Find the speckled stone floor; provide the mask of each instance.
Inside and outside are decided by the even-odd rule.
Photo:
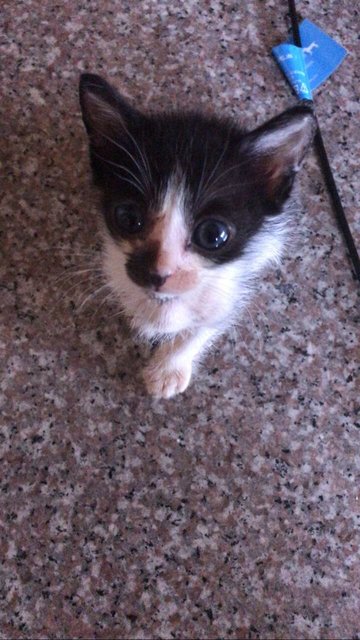
[[[172,401],[155,401],[145,395],[139,369],[146,356],[146,349],[132,342],[111,304],[90,295],[97,281],[95,269],[99,259],[96,194],[91,186],[85,137],[77,100],[78,75],[82,69],[103,73],[137,103],[151,109],[176,106],[232,115],[251,128],[295,102],[269,51],[286,37],[286,2],[252,0],[248,2],[192,1],[20,1],[3,5],[1,93],[2,97],[2,171],[5,177],[1,207],[1,444],[0,489],[0,638],[264,638],[360,638],[360,573],[359,530],[360,434],[358,366],[358,293],[327,197],[315,156],[308,157],[301,181],[303,208],[293,215],[296,240],[281,268],[270,272],[260,283],[258,295],[236,331],[219,342],[204,362],[191,389]],[[350,55],[316,98],[323,133],[354,236],[359,241],[358,195],[360,184],[359,153],[359,14],[354,1],[299,2],[299,10],[346,46]]]

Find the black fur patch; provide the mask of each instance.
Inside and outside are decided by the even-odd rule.
[[[152,243],[151,246],[147,245],[145,249],[134,250],[129,257],[126,264],[126,270],[129,276],[134,282],[140,286],[156,290],[165,282],[166,278],[161,278],[156,272],[156,260],[158,253],[159,247],[157,243]]]

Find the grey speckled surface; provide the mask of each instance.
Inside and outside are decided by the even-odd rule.
[[[314,155],[308,158],[301,182],[305,212],[294,213],[296,240],[280,270],[274,270],[260,283],[259,294],[234,335],[223,339],[205,360],[193,386],[181,398],[158,403],[145,396],[138,371],[147,352],[130,341],[113,308],[95,296],[82,305],[97,280],[96,272],[72,273],[97,265],[96,203],[89,176],[86,142],[77,102],[77,77],[82,68],[106,74],[129,96],[150,108],[201,105],[204,110],[233,115],[251,127],[294,102],[270,54],[270,47],[284,39],[286,4],[273,1],[225,2],[75,1],[60,4],[31,0],[5,4],[3,15],[1,90],[4,128],[1,267],[1,355],[4,372],[1,379],[0,638],[360,638],[359,500],[360,438],[358,367],[358,297]],[[349,48],[349,57],[316,98],[325,139],[355,238],[360,238],[357,204],[359,188],[359,14],[353,1],[299,2],[301,11]]]

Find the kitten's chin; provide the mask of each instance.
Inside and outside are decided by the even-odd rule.
[[[134,299],[125,306],[125,313],[129,314],[130,325],[143,338],[151,340],[165,335],[170,336],[185,330],[191,327],[193,323],[193,315],[190,309],[184,304],[179,296],[167,294],[161,294],[157,292],[145,293],[144,297],[140,297],[136,303]]]

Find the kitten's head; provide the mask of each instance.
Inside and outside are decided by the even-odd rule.
[[[211,275],[217,267],[246,261],[247,269],[255,272],[265,262],[279,254],[279,242],[269,243],[268,230],[279,228],[277,222],[283,213],[292,188],[294,178],[313,136],[315,123],[311,109],[304,106],[295,106],[251,133],[245,133],[229,122],[192,113],[143,114],[132,106],[98,75],[83,74],[80,81],[80,99],[84,122],[89,135],[91,162],[95,179],[103,194],[105,220],[113,258],[116,247],[119,257],[119,280],[125,277],[150,299],[169,299],[197,291],[207,281],[211,289]],[[259,247],[256,252],[256,237]]]

